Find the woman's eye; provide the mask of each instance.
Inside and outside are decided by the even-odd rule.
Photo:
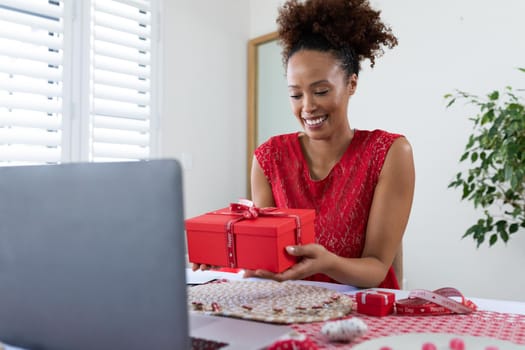
[[[323,90],[321,91],[316,91],[315,94],[319,96],[322,96],[327,94],[329,90]]]
[[[303,96],[302,95],[296,94],[297,95],[292,94],[291,96],[290,94],[290,98],[295,99],[299,99]]]

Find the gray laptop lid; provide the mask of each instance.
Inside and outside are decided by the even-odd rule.
[[[0,340],[9,344],[37,350],[166,349],[184,349],[189,347],[186,295],[181,172],[179,164],[174,159],[142,162],[74,164],[18,167],[0,167]]]

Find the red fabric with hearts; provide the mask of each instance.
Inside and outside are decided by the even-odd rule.
[[[382,317],[378,317],[363,315],[354,311],[347,317],[360,317],[368,326],[369,330],[365,335],[348,344],[330,343],[320,332],[324,322],[320,322],[308,324],[295,324],[291,327],[296,331],[305,335],[316,343],[319,349],[349,349],[358,344],[371,339],[387,336],[409,333],[451,333],[461,335],[491,337],[496,339],[509,341],[518,344],[525,345],[525,315],[521,315],[487,311],[477,311],[467,314],[453,314],[430,316],[426,315],[402,316],[394,314]]]

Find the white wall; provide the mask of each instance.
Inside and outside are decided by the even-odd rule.
[[[250,38],[254,38],[274,31],[277,29],[275,21],[278,14],[278,7],[284,3],[284,0],[249,0],[250,4]]]
[[[471,239],[460,240],[462,235],[478,216],[468,203],[460,202],[460,193],[446,187],[459,168],[458,159],[461,154],[471,127],[467,118],[467,109],[460,104],[450,110],[445,108],[444,94],[459,89],[481,94],[509,85],[523,87],[523,74],[518,74],[514,67],[525,66],[525,43],[521,16],[525,11],[525,3],[521,0],[503,0],[499,2],[468,0],[459,1],[377,0],[371,2],[378,6],[400,40],[400,45],[378,60],[373,71],[365,66],[360,76],[358,92],[351,102],[349,111],[351,126],[363,129],[381,128],[405,134],[412,144],[415,156],[417,179],[413,210],[405,238],[405,274],[408,288],[433,288],[453,286],[472,296],[520,300],[525,301],[525,274],[520,270],[525,264],[525,232],[519,231],[506,246],[499,242],[495,247],[478,249]],[[280,0],[224,0],[218,1],[187,0],[174,2],[166,1],[166,13],[171,22],[165,24],[165,98],[162,130],[164,155],[191,154],[192,168],[186,171],[186,215],[191,216],[222,206],[244,195],[245,184],[246,44],[249,39],[275,30],[275,18]]]
[[[469,202],[460,202],[460,192],[446,187],[460,167],[458,163],[470,132],[469,109],[461,102],[451,109],[446,109],[443,95],[458,89],[482,95],[509,85],[523,88],[524,75],[515,69],[525,66],[525,41],[522,15],[525,11],[525,2],[518,0],[507,0],[497,3],[472,0],[456,1],[452,0],[428,2],[413,0],[394,1],[378,0],[373,3],[383,10],[383,16],[398,36],[400,45],[382,58],[374,70],[366,69],[361,76],[360,90],[351,108],[350,119],[354,126],[370,128],[379,127],[403,133],[408,137],[413,146],[417,173],[416,191],[413,209],[405,240],[405,268],[408,288],[437,288],[443,286],[455,286],[469,295],[507,299],[525,300],[525,275],[521,270],[525,263],[525,233],[522,229],[506,246],[501,242],[490,248],[485,245],[479,250],[471,238],[461,240],[462,233],[483,214],[473,211]]]
[[[247,43],[249,39],[249,4],[244,0],[179,0],[165,1],[163,38],[164,56],[164,100],[161,124],[161,147],[163,156],[180,158],[184,157],[187,168],[184,175],[186,216],[190,217],[228,205],[232,201],[245,196],[246,182],[246,100]]]

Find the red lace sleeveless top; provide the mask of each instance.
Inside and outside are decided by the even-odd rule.
[[[330,251],[342,257],[356,258],[361,256],[364,248],[367,224],[375,187],[387,153],[395,139],[401,136],[380,130],[369,131],[355,130],[354,136],[346,151],[340,160],[323,180],[311,180],[307,162],[303,154],[298,133],[286,134],[273,137],[255,149],[255,156],[259,163],[271,186],[276,207],[293,208],[311,208],[316,210],[315,230],[316,241]],[[379,287],[399,289],[398,282],[391,267],[386,277]],[[337,282],[324,275],[319,274],[308,278],[320,281]]]

